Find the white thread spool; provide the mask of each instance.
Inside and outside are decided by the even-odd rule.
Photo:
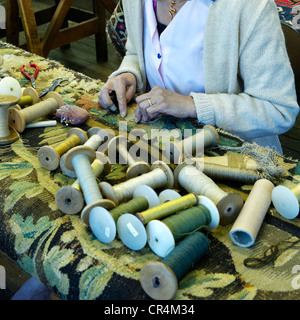
[[[39,149],[38,154],[38,159],[42,167],[48,170],[54,170],[59,167],[60,163],[61,156],[74,147],[78,145],[82,144],[86,142],[88,138],[86,132],[79,128],[72,128],[67,135],[67,139],[56,146],[55,147],[51,146],[44,146]]]
[[[173,173],[167,164],[161,161],[155,161],[151,167],[151,171],[140,176],[138,176],[122,183],[112,186],[106,182],[100,182],[99,185],[102,193],[106,198],[111,200],[117,205],[132,198],[133,193],[136,188],[140,185],[147,185],[154,189],[161,187],[173,188],[174,182],[174,178]]]
[[[18,98],[16,96],[10,95],[0,95],[0,145],[9,144],[14,142],[19,139],[19,134],[10,128],[9,125],[8,109],[13,106],[18,102]]]
[[[104,135],[105,132],[106,131],[96,127],[92,127],[94,128],[89,129],[87,134],[89,138],[82,145],[87,146],[94,150],[97,150],[101,145],[104,141],[104,137],[103,139],[102,134]],[[60,159],[60,168],[65,175],[72,178],[76,178],[76,174],[74,170],[68,170],[65,166],[64,161],[65,155],[63,155]],[[107,173],[103,172],[104,175],[108,174],[108,171]],[[109,170],[111,169],[109,166]]]
[[[300,183],[297,184],[297,185],[291,188],[281,185],[275,187],[272,192],[272,202],[275,208],[278,212],[282,216],[287,219],[293,219],[297,217],[299,213],[300,193]]]
[[[42,117],[50,114],[55,112],[58,108],[64,105],[64,102],[60,95],[54,92],[51,92],[46,95],[45,100],[37,103],[33,105],[21,110],[17,110],[16,108],[10,108],[9,112],[10,114],[10,123],[12,127],[16,130],[21,133],[25,130],[26,124],[30,123]]]
[[[218,133],[215,128],[209,125],[205,125],[202,130],[191,136],[180,141],[176,142],[169,142],[166,146],[166,155],[170,160],[173,163],[177,164],[182,163],[184,155],[186,155],[190,158],[196,152],[200,150],[204,154],[204,148],[211,146],[217,145],[219,142],[219,137]]]
[[[126,246],[132,250],[140,250],[146,245],[147,241],[147,232],[145,226],[148,222],[148,218],[153,220],[153,216],[150,218],[148,215],[150,211],[154,212],[149,207],[147,210],[139,213],[134,214],[124,214],[118,219],[117,224],[117,228],[120,238],[124,244]],[[189,205],[192,206],[191,199],[193,200],[194,204],[198,204],[199,198],[196,194],[192,194],[182,198],[174,199],[175,202],[166,204],[166,202],[162,204],[160,202],[155,208],[155,214],[160,210],[160,214],[162,211],[167,212],[166,215],[171,215],[180,210],[187,208]],[[189,203],[188,205],[187,198],[189,198]],[[146,215],[146,219],[144,218]]]
[[[116,235],[116,231],[115,233],[110,232],[108,237],[107,235],[108,233],[104,230],[117,230],[118,228],[118,233],[122,241],[126,238],[127,239],[126,243],[131,240],[134,245],[131,247],[136,248],[145,247],[147,240],[147,235],[144,226],[141,230],[137,229],[133,229],[133,227],[129,230],[127,224],[126,226],[122,224],[122,219],[123,215],[134,216],[133,214],[129,213],[124,213],[115,221],[110,212],[103,208],[99,208],[96,212],[92,212],[89,216],[89,223],[93,233],[100,242],[108,243],[114,240]],[[133,198],[144,197],[148,202],[149,209],[158,205],[159,205],[159,200],[157,195],[155,191],[150,187],[145,185],[141,185],[136,188],[133,194]],[[89,224],[84,217],[82,217],[85,223]],[[120,218],[121,222],[119,223]]]
[[[86,205],[82,211],[82,216],[86,215],[88,220],[89,213],[93,210],[97,210],[97,208],[102,207],[107,209],[111,209],[115,207],[115,204],[111,201],[103,198],[98,186],[97,182],[90,163],[94,161],[96,155],[96,151],[86,146],[77,146],[67,152],[65,159],[65,165],[68,170],[75,170],[78,179],[80,184],[81,189],[83,193]]]
[[[146,228],[148,239],[148,244],[155,254],[163,258],[167,256],[175,247],[176,244],[174,236],[168,226],[159,220],[152,220],[147,224]],[[219,224],[220,219],[218,210],[215,204],[208,198],[204,196],[199,196],[199,203],[205,206],[209,210],[211,217],[211,221],[207,227],[211,230],[215,229]]]
[[[55,198],[56,204],[59,210],[66,214],[73,215],[79,213],[82,209],[84,205],[84,197],[81,191],[80,183],[77,178],[74,183],[70,186],[66,186],[59,189],[56,193]],[[111,169],[111,165],[108,158],[104,154],[100,152],[96,152],[96,158],[91,165],[93,173],[96,178],[100,176],[101,174],[106,175]]]
[[[226,225],[231,223],[235,220],[241,209],[243,205],[243,200],[240,194],[234,193],[229,194],[224,191],[216,185],[212,179],[208,177],[202,172],[192,165],[188,165],[184,163],[177,166],[174,172],[175,179],[179,185],[189,192],[195,192],[196,194],[205,196],[212,200],[216,205],[219,211],[220,217],[220,225]]]
[[[22,92],[22,95],[19,100],[18,103],[21,107],[32,105],[38,103],[40,99],[39,100],[39,96],[37,92],[34,88],[30,87],[27,87],[29,88],[25,88]]]
[[[253,245],[264,219],[268,209],[271,203],[271,195],[274,185],[269,180],[263,179],[259,179],[254,185],[238,217],[234,223],[231,230],[229,234],[234,244],[241,247],[249,247]]]
[[[149,164],[143,161],[135,161],[133,157],[130,154],[127,149],[127,141],[125,137],[120,135],[116,137],[112,139],[111,139],[108,145],[108,154],[115,154],[115,151],[119,153],[119,155],[122,159],[129,166],[126,172],[127,179],[130,179],[138,176],[145,173],[150,172],[151,168]]]

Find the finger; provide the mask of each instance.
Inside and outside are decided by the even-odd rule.
[[[113,102],[110,96],[112,90],[107,87],[108,86],[103,86],[100,91],[98,95],[98,103],[101,107],[105,109],[109,108],[109,106],[113,104]]]
[[[151,105],[151,101],[149,98],[148,100],[144,100],[139,104],[139,108],[142,116],[142,120],[144,121],[148,121],[149,120],[149,116],[148,115],[147,110]]]
[[[119,110],[121,117],[125,117],[127,112],[127,104],[126,93],[126,89],[124,85],[121,85],[117,87],[115,91],[119,107]]]

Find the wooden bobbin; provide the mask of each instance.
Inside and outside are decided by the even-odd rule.
[[[78,155],[83,154],[89,159],[90,163],[92,163],[96,157],[96,153],[95,150],[94,150],[89,147],[85,146],[78,146],[68,151],[65,157],[65,162],[64,160],[65,165],[68,170],[76,170],[73,166],[72,160]],[[86,205],[82,211],[81,215],[82,219],[88,221],[90,212],[95,208],[100,207],[102,207],[108,210],[109,210],[115,207],[115,205],[112,201],[107,199],[103,199],[100,190],[99,191],[99,199],[96,200],[91,203],[86,203]],[[84,176],[83,178],[80,174],[80,172],[76,172],[77,178],[78,176],[79,181],[84,180]],[[85,191],[83,190],[84,195],[85,195]],[[82,187],[82,182],[81,185]]]
[[[151,168],[149,164],[143,161],[135,161],[131,155],[129,153],[126,146],[127,145],[127,141],[125,137],[120,135],[110,140],[110,141],[108,145],[109,154],[113,154],[116,152],[118,152],[120,156],[129,166],[126,172],[126,175],[127,179],[130,179],[141,175],[148,172],[152,169]]]
[[[291,188],[283,185],[276,186],[272,191],[272,202],[275,208],[281,216],[282,216],[287,219],[293,219],[297,217],[299,213],[300,193],[300,183],[299,183]]]
[[[106,131],[102,129],[95,127],[93,127],[88,130],[87,134],[88,138],[83,144],[84,146],[88,146],[95,150],[97,150],[99,147],[103,142],[106,135]],[[73,170],[68,170],[65,166],[64,162],[64,158],[65,156],[63,155],[60,160],[60,168],[65,175],[72,178],[76,178],[76,172]],[[110,161],[108,157],[101,157],[102,153],[100,152],[98,156],[100,160],[104,161],[105,166],[104,170],[103,175],[107,175],[110,171],[111,169],[111,165]],[[100,139],[96,142],[95,144],[95,137]]]
[[[42,117],[50,114],[55,112],[58,108],[64,105],[64,102],[62,98],[58,93],[54,92],[49,92],[46,96],[44,101],[39,102],[33,105],[21,110],[17,110],[16,108],[10,108],[9,112],[10,116],[10,123],[12,127],[20,133],[24,131],[27,123],[30,123]]]
[[[209,249],[210,241],[205,235],[200,232],[193,232],[185,237],[170,253],[168,256],[160,261],[150,261],[143,267],[140,273],[140,282],[143,289],[152,299],[159,300],[169,300],[174,297],[178,289],[178,283],[203,257]],[[184,259],[183,269],[179,271],[180,265]],[[175,260],[172,263],[171,260]]]
[[[100,182],[99,186],[102,193],[106,198],[111,200],[117,205],[132,198],[133,193],[135,188],[139,185],[147,185],[154,189],[158,187],[151,185],[151,178],[154,170],[163,176],[161,177],[166,179],[166,183],[165,188],[172,188],[174,184],[174,178],[173,173],[169,166],[162,161],[155,161],[151,167],[151,171],[147,173],[141,175],[124,182],[117,185],[112,186],[106,182]],[[128,189],[133,192],[129,192],[128,198],[124,198],[124,196],[118,192],[118,189]],[[132,191],[129,187],[131,183],[135,183],[135,187]],[[160,185],[161,187],[165,185]]]
[[[9,126],[9,124],[8,109],[13,106],[18,102],[18,98],[16,96],[8,95],[0,95],[0,121],[1,125],[0,130],[0,145],[9,144],[13,143],[14,142],[19,139],[19,134]]]
[[[29,106],[35,104],[39,102],[39,96],[37,92],[34,88],[30,87],[24,89],[22,95],[19,100],[18,103],[21,107]]]
[[[218,209],[220,216],[220,225],[227,225],[233,223],[237,217],[242,208],[244,202],[242,196],[237,193],[232,193],[228,194],[224,192],[224,197],[216,203],[214,199],[212,199],[216,205]],[[188,192],[194,192],[199,195],[201,195],[197,189],[197,176],[200,178],[204,174],[192,165],[186,164],[187,163],[182,163],[174,170],[174,174],[175,180],[178,185],[184,186]],[[189,168],[191,172],[187,175],[181,174],[185,168]],[[210,178],[206,176],[207,179],[210,179],[217,189],[221,190]],[[189,182],[190,187],[186,187],[185,181]],[[211,198],[205,194],[201,194],[209,198]]]
[[[84,203],[84,197],[81,190],[79,180],[78,179],[70,186],[65,186],[59,189],[56,193],[55,198],[56,204],[59,210],[66,214],[73,215],[79,213],[83,209]],[[109,173],[111,169],[111,166],[108,158],[103,153],[96,151],[96,158],[91,165],[94,174],[97,179],[101,175],[105,175]]]
[[[170,141],[166,146],[166,156],[170,159],[171,163],[179,164],[182,163],[185,152],[190,152],[193,154],[188,154],[189,158],[198,150],[204,149],[205,147],[217,145],[219,142],[219,135],[215,128],[209,125],[205,125],[201,131],[179,142]]]
[[[44,146],[39,149],[38,154],[38,159],[42,167],[48,170],[54,170],[58,168],[60,163],[60,157],[72,148],[78,145],[86,142],[88,138],[86,132],[79,128],[72,128],[67,135],[67,139],[59,144],[55,147],[49,146]],[[67,144],[72,138],[72,142],[67,146],[63,148],[61,147]]]

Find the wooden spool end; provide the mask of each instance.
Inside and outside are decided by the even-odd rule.
[[[111,171],[111,163],[108,157],[103,153],[99,151],[96,151],[96,159],[100,160],[104,165],[104,168],[101,174],[101,175],[105,176],[109,174]]]
[[[114,202],[116,204],[114,205],[119,205],[119,201],[116,192],[115,193],[114,189],[109,183],[105,182],[100,182],[99,185],[100,190],[103,196],[108,199]]]
[[[70,186],[66,186],[61,188],[56,192],[55,199],[56,204],[59,210],[66,214],[70,214],[71,215],[79,213],[82,209],[84,205],[84,198],[82,193],[78,190]]]
[[[65,103],[61,96],[61,95],[56,92],[49,92],[44,98],[44,100],[51,98],[55,99],[57,103],[57,109],[62,106],[66,104]]]
[[[81,154],[85,154],[88,158],[91,164],[93,162],[96,156],[96,154],[95,150],[91,149],[90,147],[84,146],[77,146],[68,151],[65,155],[64,160],[64,164],[67,170],[74,170],[74,168],[72,162],[73,158],[78,155]]]
[[[209,125],[206,125],[202,128],[205,130],[211,131],[210,132],[213,138],[213,142],[212,142],[211,146],[214,146],[219,144],[219,135],[217,131],[213,126]]]
[[[37,92],[34,88],[30,87],[24,89],[22,97],[23,96],[27,96],[27,95],[31,97],[32,99],[32,104],[34,104],[38,103],[40,99],[39,100],[39,96]],[[19,98],[22,99],[22,98],[23,97]]]
[[[79,128],[74,128],[70,129],[67,135],[67,137],[70,137],[72,135],[76,135],[78,136],[80,140],[80,144],[84,144],[88,139],[88,137],[87,133],[83,130]]]
[[[236,193],[230,193],[221,200],[220,200],[218,204],[216,205],[220,215],[220,225],[224,226],[233,223],[236,219],[243,206],[244,201],[241,195]]]
[[[60,154],[51,146],[44,146],[40,148],[38,152],[38,159],[41,165],[44,169],[51,170],[49,171],[55,170],[59,167],[60,161]]]
[[[109,211],[110,210],[116,207],[115,203],[113,201],[106,199],[102,199],[95,201],[92,203],[85,206],[81,213],[81,219],[85,224],[89,225],[89,216],[92,209],[96,207],[101,207]]]
[[[126,170],[126,175],[127,179],[130,179],[139,176],[148,172],[151,171],[151,168],[149,164],[145,162],[141,161],[139,161],[135,163],[128,167],[127,172]]]
[[[176,276],[172,270],[168,266],[161,262],[150,262],[144,266],[141,271],[139,280],[143,289],[152,299],[159,300],[168,300],[172,299],[175,295],[178,289],[178,281]]]
[[[168,165],[164,162],[159,160],[153,163],[151,167],[151,170],[153,170],[157,168],[161,169],[165,174],[167,178],[167,183],[166,188],[168,188],[172,189],[174,186],[174,176],[172,171]]]
[[[22,116],[22,111],[17,109],[18,108],[10,108],[9,111],[9,123],[14,129],[20,133],[22,133],[25,129],[26,125],[26,121],[23,115]]]

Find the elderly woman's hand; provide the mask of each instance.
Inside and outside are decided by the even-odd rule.
[[[133,97],[136,91],[136,80],[135,76],[131,73],[123,73],[111,78],[104,84],[99,93],[98,98],[98,102],[101,107],[105,109],[110,108],[114,104],[110,95],[115,92],[118,103],[120,115],[125,118],[127,111],[127,104]]]
[[[168,90],[158,86],[154,86],[152,90],[136,98],[137,106],[135,117],[136,122],[144,121],[148,121],[154,118],[160,114],[164,114],[173,116],[179,118],[187,118],[189,117],[196,118],[197,116],[193,98],[189,96],[185,96]]]

